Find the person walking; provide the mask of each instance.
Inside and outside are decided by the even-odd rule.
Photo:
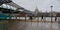
[[[32,20],[32,16],[30,16],[30,20]]]
[[[57,16],[55,16],[55,21],[57,21]]]
[[[40,17],[42,18],[41,21],[43,20],[43,15]]]

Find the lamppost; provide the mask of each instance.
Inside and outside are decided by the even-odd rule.
[[[50,8],[51,6],[51,23],[52,21],[52,10],[53,6],[51,4]]]

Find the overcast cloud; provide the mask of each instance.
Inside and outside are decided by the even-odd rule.
[[[41,11],[45,12],[46,10],[49,11],[50,11],[50,6],[53,5],[53,11],[60,12],[60,0],[14,0],[12,1],[19,5],[25,8],[26,9],[31,10],[29,11],[34,11],[36,7],[36,5],[40,12]]]

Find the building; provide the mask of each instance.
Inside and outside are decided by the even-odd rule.
[[[37,7],[35,9],[35,16],[38,16],[39,11]]]

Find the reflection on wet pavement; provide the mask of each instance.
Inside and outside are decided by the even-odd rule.
[[[28,29],[33,30],[58,30],[58,24],[56,23],[45,23],[39,22],[41,23],[36,22],[38,23],[33,22],[33,23],[28,25],[26,29],[26,30],[30,30]]]
[[[58,23],[48,23],[44,22],[46,23],[42,22],[11,22],[13,23],[9,23],[11,24],[9,28],[9,30],[58,30]]]

